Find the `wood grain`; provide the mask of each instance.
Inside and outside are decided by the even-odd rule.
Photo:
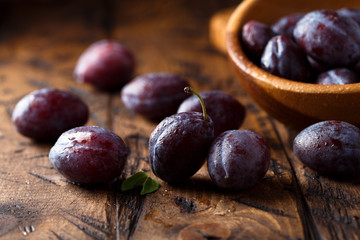
[[[307,218],[308,222],[311,226],[313,237],[320,239],[359,239],[360,234],[359,221],[360,208],[359,201],[359,193],[360,189],[357,181],[349,181],[321,176],[314,171],[303,165],[296,157],[292,151],[291,144],[298,131],[285,129],[283,125],[279,124],[276,126],[282,134],[280,135],[284,143],[289,142],[285,145],[289,160],[295,171],[297,179],[305,205],[309,212]]]
[[[229,233],[230,238],[273,238],[282,239],[303,237],[303,230],[301,226],[301,219],[297,211],[296,193],[284,189],[292,189],[294,185],[294,179],[281,147],[277,141],[277,137],[267,116],[253,104],[234,77],[224,56],[216,52],[211,51],[207,36],[208,28],[198,29],[198,25],[208,26],[210,15],[197,24],[193,24],[199,20],[196,15],[189,14],[183,6],[179,5],[170,8],[140,26],[138,22],[127,21],[127,26],[120,28],[115,28],[114,35],[116,39],[122,36],[131,36],[131,32],[136,28],[138,32],[135,39],[129,41],[129,45],[139,50],[138,56],[140,63],[147,63],[144,67],[140,65],[138,69],[138,74],[148,73],[148,66],[154,71],[163,71],[179,73],[188,77],[191,84],[200,91],[215,89],[221,89],[231,94],[247,105],[248,115],[244,128],[255,130],[264,135],[271,143],[274,150],[272,166],[266,177],[256,188],[239,193],[228,193],[214,189],[206,170],[206,165],[192,178],[182,186],[172,186],[161,181],[161,187],[159,191],[140,200],[142,211],[137,221],[137,230],[133,232],[132,237],[136,239],[191,239],[192,233],[202,232],[194,224],[201,223],[210,225],[220,223],[225,233]],[[129,132],[127,126],[141,122],[141,129],[137,129],[136,133],[145,143],[155,124],[134,115],[131,119],[127,120],[131,113],[125,109],[119,98],[113,102],[119,111],[115,112],[114,121],[114,131],[126,138],[129,133],[132,137],[134,129]],[[128,174],[141,170],[150,171],[148,163],[140,161],[139,166]],[[174,14],[187,18],[186,22],[181,18],[172,20],[171,24],[163,24],[163,19],[170,19]],[[167,40],[157,49],[152,48],[154,42],[160,42],[162,38]],[[138,153],[140,160],[149,156],[147,152]],[[117,15],[116,22],[126,21],[123,15]],[[136,166],[136,159],[130,159],[129,165]],[[155,7],[163,7],[158,5],[153,7],[151,11],[156,11]],[[144,15],[144,12],[135,13],[135,15]],[[139,38],[148,40],[139,42]],[[150,34],[149,29],[157,34]],[[152,59],[163,59],[158,62]],[[152,15],[149,11],[145,16]],[[189,35],[184,38],[178,37]]]
[[[320,177],[306,168],[293,156],[291,145],[295,132],[272,119],[250,99],[234,76],[225,56],[212,46],[209,36],[209,22],[214,13],[238,4],[235,0],[208,0],[205,6],[202,1],[179,0],[173,1],[160,0],[104,1],[37,1],[31,4],[24,1],[6,2],[0,12],[0,141],[0,239],[184,239],[359,239],[359,210],[358,185]],[[227,192],[216,188],[211,182],[205,164],[197,174],[181,185],[170,185],[162,181],[160,189],[156,192],[142,197],[137,189],[122,193],[120,187],[123,180],[137,171],[145,171],[155,178],[148,163],[148,139],[157,123],[143,118],[126,109],[120,98],[120,92],[109,93],[98,91],[87,85],[74,82],[72,72],[79,55],[90,43],[104,38],[111,38],[123,42],[134,51],[137,62],[135,75],[159,71],[177,73],[186,76],[193,87],[200,91],[219,89],[231,94],[246,106],[247,115],[242,128],[256,131],[265,137],[271,146],[272,161],[266,176],[254,188],[237,192]],[[91,116],[87,125],[96,125],[108,128],[123,138],[129,150],[126,168],[121,176],[113,182],[102,186],[80,186],[65,179],[52,168],[47,156],[51,145],[36,143],[18,134],[13,128],[10,117],[16,102],[28,92],[43,87],[55,87],[68,90],[80,96],[90,106]]]
[[[106,94],[97,92],[86,86],[80,86],[73,81],[72,76],[73,68],[80,53],[93,41],[106,37],[106,33],[101,26],[102,20],[105,14],[101,5],[95,1],[87,1],[88,5],[81,1],[70,4],[58,2],[51,4],[43,2],[13,4],[9,4],[4,17],[6,24],[1,25],[2,39],[0,46],[0,59],[3,59],[0,69],[3,81],[1,87],[1,129],[2,135],[1,164],[0,200],[1,218],[10,220],[13,224],[8,225],[4,222],[1,226],[1,236],[5,239],[87,239],[91,236],[96,239],[106,239],[113,231],[106,219],[107,205],[113,206],[115,199],[110,197],[106,189],[85,189],[68,182],[51,167],[48,158],[48,151],[52,144],[38,144],[19,135],[14,129],[10,120],[12,110],[16,102],[23,96],[33,90],[44,87],[55,87],[68,90],[80,96],[90,107],[92,114],[89,124],[94,125],[107,126],[108,122],[109,102],[110,97]]]

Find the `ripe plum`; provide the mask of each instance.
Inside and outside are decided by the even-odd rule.
[[[304,15],[303,13],[296,13],[288,15],[287,15],[281,18],[277,21],[271,25],[271,27],[272,31],[276,33],[278,35],[286,35],[292,37],[293,35],[293,30],[296,24]]]
[[[22,98],[16,105],[12,115],[12,121],[18,132],[25,136],[38,141],[52,141],[59,137],[61,133],[74,127],[80,126],[86,123],[88,119],[89,111],[87,105],[77,96],[67,91],[51,88],[45,88],[31,92]]]
[[[222,91],[218,90],[212,90],[199,93],[207,107],[206,108],[208,114],[214,122],[214,137],[227,130],[238,129],[244,121],[246,110],[244,106],[232,96]],[[193,95],[182,102],[178,109],[177,113],[184,112],[192,112],[190,111],[202,112],[202,108],[198,98]]]
[[[270,39],[275,35],[269,26],[263,23],[253,20],[248,22],[243,26],[241,34],[242,44],[243,42],[244,49],[249,58],[258,63],[260,59],[266,45],[269,40]]]
[[[160,120],[175,113],[182,101],[189,96],[182,90],[189,84],[185,78],[177,74],[163,73],[149,73],[137,77],[132,81],[124,86],[121,92],[121,98],[126,107],[135,112],[143,116],[153,120]]]
[[[176,183],[184,181],[192,176],[198,171],[205,161],[209,148],[214,137],[214,127],[213,122],[209,116],[207,116],[204,104],[199,94],[190,88],[185,91],[190,91],[197,95],[202,103],[203,107],[203,113],[195,112],[185,112],[177,113],[166,118],[160,122],[150,136],[149,143],[149,159],[152,170],[156,176],[169,183]]]
[[[343,16],[332,10],[317,10],[306,14],[303,18],[299,20],[294,29],[293,34],[296,41],[307,54],[319,62],[331,67],[346,67],[354,64],[360,60],[360,29],[358,24],[351,18]]]
[[[317,79],[316,82],[317,84],[328,85],[341,85],[354,83],[359,82],[358,75],[353,71],[349,69],[345,68],[336,68],[338,69],[333,69],[326,72],[320,74]]]
[[[266,141],[261,135],[249,130],[229,130],[219,135],[212,144],[209,153],[207,163],[209,175],[214,183],[219,187],[232,190],[239,190],[252,187],[261,179],[264,177],[269,167],[271,155],[270,153],[270,149]]]
[[[351,18],[359,24],[360,27],[360,9],[352,8],[342,8],[338,10],[337,9],[337,13],[342,16],[349,17]]]
[[[166,118],[162,121],[160,123],[151,134],[149,142],[149,159],[152,170],[156,176],[167,182],[171,183],[184,181],[193,175],[198,171],[205,161],[209,148],[214,136],[213,122],[209,117],[204,121],[203,116],[200,112],[181,112]]]
[[[122,172],[126,162],[127,154],[127,148],[121,137],[110,131],[100,127],[94,126],[84,126],[71,129],[65,132],[60,136],[55,144],[51,149],[49,153],[49,159],[54,168],[66,178],[74,182],[82,184],[95,184],[108,182],[119,176]]]
[[[324,175],[343,176],[352,176],[359,175],[360,167],[360,129],[349,123],[341,121],[330,120],[316,123],[302,130],[295,138],[293,144],[293,151],[299,160],[312,169]]]
[[[311,76],[310,65],[305,54],[303,52],[292,39],[291,37],[284,35],[279,35],[272,38],[268,43],[261,58],[261,67],[268,72],[275,75],[292,80],[305,82],[309,80]]]
[[[115,90],[119,89],[131,79],[135,66],[135,60],[131,51],[124,45],[118,42],[110,40],[102,40],[92,44],[82,53],[77,62],[74,72],[74,78],[79,82],[83,82],[88,83],[98,88],[106,90]]]

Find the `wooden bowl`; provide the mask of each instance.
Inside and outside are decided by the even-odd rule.
[[[305,13],[313,10],[322,9],[329,9],[336,10],[345,7],[351,7],[360,8],[360,1],[348,0],[248,0],[244,0],[235,10],[232,14],[227,25],[226,32],[226,48],[231,62],[235,69],[235,73],[241,84],[254,101],[270,115],[290,127],[301,129],[316,122],[324,120],[342,120],[360,126],[360,83],[343,85],[320,85],[293,81],[272,75],[263,70],[254,64],[247,58],[242,49],[238,36],[239,31],[246,22],[250,20],[256,20],[270,25],[281,17],[292,13],[301,12]]]

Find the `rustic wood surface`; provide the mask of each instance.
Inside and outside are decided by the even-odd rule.
[[[299,162],[291,151],[292,140],[297,133],[271,118],[250,99],[233,75],[225,55],[213,47],[209,38],[209,21],[217,11],[237,5],[240,1],[224,0],[192,1],[188,0],[120,1],[111,0],[45,1],[3,1],[0,10],[0,159],[0,239],[229,239],[360,239],[360,201],[358,184],[326,178],[318,175]],[[182,185],[172,186],[160,180],[161,188],[156,192],[142,197],[138,191],[120,192],[120,185],[125,178],[138,171],[146,171],[153,177],[148,162],[148,137],[157,124],[141,117],[126,109],[121,101],[119,92],[109,93],[98,91],[87,85],[75,83],[71,75],[77,59],[83,50],[93,42],[105,38],[117,39],[133,50],[138,63],[135,75],[159,71],[177,73],[186,76],[193,87],[200,91],[219,89],[231,94],[247,107],[247,116],[241,128],[254,130],[264,136],[270,144],[272,157],[270,168],[264,179],[251,189],[238,192],[226,192],[215,188],[211,182],[205,166],[197,174]],[[124,173],[113,183],[96,187],[82,187],[67,181],[51,167],[47,156],[51,145],[35,143],[17,133],[11,124],[11,113],[17,101],[31,91],[43,87],[55,87],[68,90],[80,96],[90,106],[91,116],[87,125],[95,125],[108,128],[122,137],[128,146],[130,152]]]

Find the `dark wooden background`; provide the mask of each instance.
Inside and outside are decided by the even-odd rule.
[[[0,1],[0,239],[204,239],[360,239],[360,201],[358,184],[321,177],[298,161],[291,150],[292,140],[297,133],[271,118],[252,101],[235,78],[225,55],[214,49],[209,40],[209,20],[217,11],[236,5],[241,1],[229,0],[211,0],[205,1],[183,0],[136,0],[118,1],[114,0],[16,1]],[[71,76],[77,59],[83,50],[95,41],[106,38],[115,39],[127,45],[134,52],[138,64],[134,75],[161,71],[181,74],[187,77],[193,87],[199,91],[220,89],[236,97],[247,109],[246,120],[241,128],[254,130],[265,137],[271,146],[272,159],[270,168],[263,180],[252,189],[238,192],[225,192],[214,188],[204,166],[196,175],[180,186],[172,186],[160,181],[161,188],[153,194],[141,196],[138,191],[120,192],[120,185],[125,178],[138,171],[148,171],[152,176],[148,162],[148,138],[156,124],[134,114],[125,108],[121,101],[119,92],[109,93],[98,91],[87,85],[76,83]],[[81,187],[68,182],[52,168],[47,155],[52,144],[38,144],[18,134],[11,124],[11,113],[17,101],[31,91],[43,87],[55,87],[68,90],[78,95],[90,106],[91,117],[87,125],[95,125],[108,128],[122,137],[130,150],[126,169],[116,182],[99,187]]]

